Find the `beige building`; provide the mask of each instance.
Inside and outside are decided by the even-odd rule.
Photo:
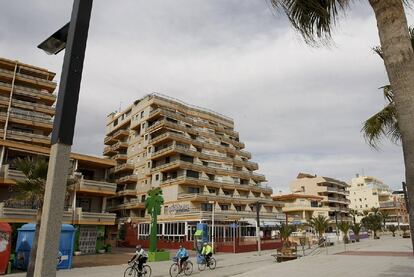
[[[380,211],[388,213],[388,217],[386,224],[390,224],[397,225],[403,224],[405,225],[409,223],[408,213],[406,207],[406,203],[403,191],[394,191],[388,200],[380,202]]]
[[[25,178],[24,174],[15,167],[14,162],[15,158],[34,157],[43,157],[47,160],[50,152],[50,138],[55,110],[54,104],[56,99],[55,91],[56,83],[52,80],[56,74],[45,69],[15,61],[0,58],[0,147],[1,151],[0,164],[0,221],[15,224],[34,222],[38,207],[38,203],[18,201],[14,199],[13,187],[17,181]],[[72,224],[79,225],[79,247],[82,252],[89,253],[95,253],[95,246],[98,240],[98,231],[107,228],[106,237],[108,242],[117,238],[111,232],[115,223],[115,213],[106,213],[106,199],[116,193],[116,184],[108,180],[109,172],[116,164],[112,160],[74,153],[71,153],[71,170],[69,174],[73,184],[68,188],[69,193],[66,202],[63,222]]]
[[[159,220],[160,224],[159,235],[172,240],[191,240],[198,222],[211,222],[214,211],[217,237],[225,237],[231,234],[228,224],[238,222],[241,226],[241,236],[255,235],[256,202],[261,202],[260,215],[263,221],[262,225],[275,226],[278,221],[284,220],[281,209],[282,205],[271,197],[272,189],[262,184],[267,180],[264,175],[256,173],[259,164],[251,161],[251,154],[244,150],[245,144],[239,140],[239,134],[234,129],[233,120],[215,112],[186,104],[178,100],[156,94],[152,94],[139,99],[121,112],[109,114],[107,122],[104,155],[118,162],[113,172],[118,184],[117,195],[108,201],[109,210],[117,213],[120,220],[132,221],[137,227],[138,236],[144,239],[149,233],[149,219],[145,211],[144,202],[147,191],[154,187],[162,187],[165,202]]]
[[[351,204],[350,203],[350,208],[356,210],[361,214],[365,211],[374,208],[378,208],[385,207],[391,211],[390,207],[394,205],[392,197],[392,192],[390,189],[390,187],[380,180],[374,177],[368,176],[360,176],[357,174],[351,181],[351,187],[349,188]],[[362,216],[355,217],[358,222],[361,220]]]
[[[308,195],[296,193],[291,194],[287,194],[274,196],[272,197],[275,201],[279,201],[284,203],[284,207],[282,209],[286,216],[286,221],[290,224],[296,224],[296,225],[308,223],[311,218],[321,215],[328,217],[330,209],[328,207],[324,207],[322,202],[324,199],[324,197],[315,195]]]
[[[346,189],[350,186],[345,182],[332,178],[308,174],[303,173],[299,173],[296,179],[291,182],[289,186],[292,192],[305,195],[316,195],[322,197],[321,203],[321,207],[328,210],[327,214],[332,223],[342,220],[350,220],[349,215],[349,207],[350,201],[348,198],[349,193]]]

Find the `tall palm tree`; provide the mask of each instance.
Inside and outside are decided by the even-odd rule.
[[[361,214],[357,211],[359,210],[354,209],[350,209],[349,212],[349,213],[353,218],[353,222],[355,225],[356,221],[356,216],[358,216]]]
[[[351,227],[350,223],[347,221],[340,221],[342,222],[338,223],[338,229],[344,234],[343,236],[343,240],[346,245],[349,241],[349,239],[348,234]]]
[[[318,215],[317,217],[313,217],[310,219],[308,224],[312,227],[314,228],[318,235],[319,240],[320,242],[322,238],[325,231],[329,226],[329,219],[326,217],[322,215]]]
[[[414,118],[414,54],[405,12],[404,5],[410,2],[406,0],[367,0],[375,14],[383,58],[387,73],[393,93],[393,97],[403,149],[405,166],[407,190],[409,199],[414,199],[414,130],[413,126]],[[300,32],[307,43],[314,45],[329,44],[332,30],[340,16],[350,7],[352,0],[269,0],[275,9],[281,9],[288,17],[294,28]],[[410,205],[410,220],[412,244],[414,247],[414,205]]]
[[[157,247],[157,216],[160,215],[161,211],[161,207],[164,202],[164,200],[162,196],[162,192],[161,188],[155,188],[148,191],[148,196],[145,201],[145,207],[147,211],[151,216],[150,240],[149,252],[155,252]]]
[[[41,223],[42,210],[48,167],[48,162],[43,158],[37,158],[27,157],[25,158],[17,158],[14,162],[14,166],[24,174],[26,178],[22,180],[16,180],[16,184],[11,187],[13,194],[13,199],[31,202],[31,208],[37,209],[35,233],[32,244],[27,272],[26,276],[30,277],[33,276],[39,235],[39,230]]]

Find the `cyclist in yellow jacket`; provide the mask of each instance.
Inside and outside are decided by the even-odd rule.
[[[204,256],[207,266],[208,265],[211,257],[212,257],[213,253],[213,249],[212,248],[209,244],[205,242],[202,249],[201,254],[202,255]]]

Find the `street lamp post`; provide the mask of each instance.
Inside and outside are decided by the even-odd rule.
[[[258,254],[260,257],[261,253],[261,246],[260,229],[260,203],[258,202],[256,202],[256,218],[257,222],[256,227],[256,231],[258,247]]]
[[[69,169],[71,146],[73,142],[73,138],[82,72],[89,26],[90,17],[92,6],[92,0],[74,0],[70,23],[68,27],[66,42],[64,34],[59,38],[54,37],[56,33],[38,46],[52,55],[66,48],[62,70],[51,141],[51,148],[47,178],[45,190],[44,202],[37,253],[34,276],[39,277],[52,277],[56,276],[56,259],[58,250],[62,219],[66,186]]]
[[[215,250],[214,246],[215,236],[215,201],[211,201],[208,203],[212,204],[212,238],[211,245],[214,252]]]

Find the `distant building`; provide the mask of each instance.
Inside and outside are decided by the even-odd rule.
[[[349,196],[351,201],[350,208],[356,210],[361,214],[365,211],[369,211],[373,208],[382,208],[388,206],[393,205],[392,196],[392,192],[389,186],[382,181],[377,178],[370,176],[360,176],[357,174],[351,181],[351,187],[349,188],[350,196]],[[355,217],[358,223],[361,220],[362,216]]]
[[[321,201],[321,207],[327,209],[327,215],[332,223],[342,220],[350,220],[349,213],[349,206],[350,200],[347,198],[350,193],[346,190],[349,186],[347,183],[333,178],[314,175],[303,173],[299,173],[296,179],[291,182],[289,186],[291,191],[296,194],[319,196],[323,198]]]
[[[296,194],[294,193],[292,194],[276,195],[272,197],[275,201],[279,201],[284,203],[284,207],[282,209],[286,216],[286,220],[289,224],[293,224],[297,225],[301,224],[308,223],[311,218],[320,215],[328,217],[330,209],[327,207],[323,207],[322,199],[325,199],[321,196],[314,195]]]
[[[35,221],[38,204],[31,201],[21,201],[14,199],[13,187],[17,181],[26,178],[24,174],[15,167],[14,162],[15,158],[34,157],[42,156],[47,160],[50,153],[50,139],[55,111],[54,103],[56,99],[54,78],[55,74],[45,69],[8,59],[0,58],[0,197],[0,222],[7,222],[11,224],[21,224]],[[74,182],[69,187],[64,209],[63,222],[79,226],[79,234],[77,243],[82,253],[95,253],[97,248],[101,247],[104,242],[115,242],[116,237],[115,214],[106,212],[106,202],[108,197],[115,195],[117,185],[109,180],[109,172],[117,164],[112,160],[75,153],[71,153],[71,167],[68,177]]]

